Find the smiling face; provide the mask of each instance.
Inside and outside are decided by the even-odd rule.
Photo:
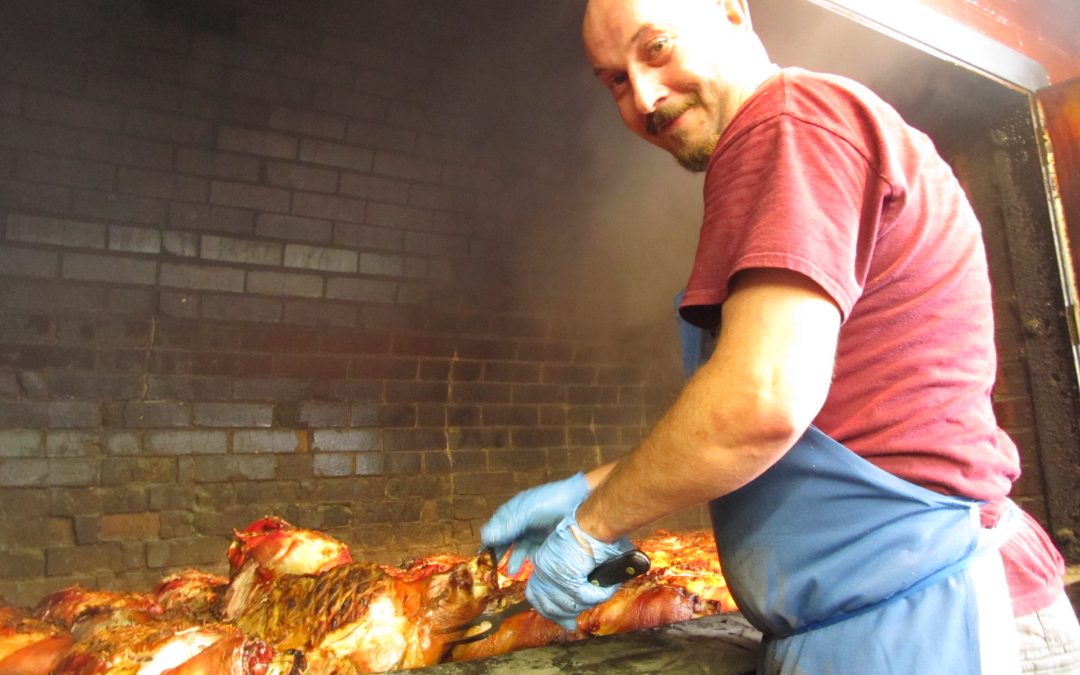
[[[636,134],[671,153],[685,167],[693,171],[703,171],[722,133],[740,107],[762,81],[775,71],[751,27],[743,0],[590,0],[586,12],[583,33],[586,52],[598,78],[612,93],[624,122]]]

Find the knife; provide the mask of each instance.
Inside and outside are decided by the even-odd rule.
[[[639,549],[635,548],[612,558],[597,566],[587,577],[590,583],[598,586],[609,587],[627,581],[648,571],[651,563],[647,555]],[[448,645],[469,643],[485,639],[494,633],[507,618],[534,608],[527,600],[522,600],[495,612],[485,612],[467,623],[445,629],[440,632],[449,634],[466,632],[474,628],[488,624],[483,630],[477,633],[448,641]]]

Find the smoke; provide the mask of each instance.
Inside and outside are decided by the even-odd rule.
[[[495,156],[505,184],[500,203],[488,210],[509,240],[507,267],[513,271],[512,284],[541,311],[573,311],[616,321],[623,326],[645,326],[671,322],[672,298],[687,279],[701,217],[701,178],[680,168],[672,157],[626,130],[607,91],[595,79],[584,55],[580,32],[585,0],[549,0],[542,3],[503,0],[473,14],[484,19],[479,41],[473,37],[461,77],[475,92],[472,102],[458,98],[489,155]],[[487,0],[469,0],[468,6],[477,8]]]

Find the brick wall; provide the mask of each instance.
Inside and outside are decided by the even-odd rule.
[[[143,589],[177,567],[223,570],[229,531],[269,512],[347,540],[359,559],[395,560],[411,553],[476,547],[476,526],[512,491],[615,457],[640,438],[654,390],[644,386],[636,352],[590,299],[543,288],[554,260],[517,256],[523,214],[537,213],[536,196],[558,192],[560,178],[514,154],[513,164],[493,140],[469,128],[475,110],[447,105],[440,83],[462,70],[429,44],[462,17],[398,3],[251,3],[234,18],[200,27],[203,16],[155,17],[159,3],[118,0],[98,3],[3,3],[0,42],[0,596],[24,604],[67,584]]]
[[[669,297],[682,281],[698,221],[694,213],[672,217],[670,172],[618,177],[618,191],[597,205],[596,184],[580,175],[646,161],[671,162],[642,144],[610,143],[644,149],[635,158],[585,152],[600,127],[622,133],[610,106],[560,32],[556,49],[537,18],[554,13],[560,31],[576,23],[573,3],[516,6],[518,34],[506,34],[506,19],[466,2],[230,2],[235,14],[164,15],[157,0],[0,2],[0,356],[0,597],[27,604],[66,584],[143,589],[174,569],[191,566],[221,571],[230,530],[270,512],[343,538],[359,559],[394,561],[410,554],[475,548],[478,528],[496,504],[518,489],[611,459],[634,445],[679,386]],[[1024,506],[1041,516],[1041,488],[1021,336],[1001,223],[992,218],[994,196],[983,195],[998,302],[1002,365],[997,412],[1025,452]],[[588,123],[582,90],[605,103],[601,125]],[[653,225],[629,234],[627,224],[649,207],[663,209]],[[535,60],[553,71],[557,84],[537,93]],[[664,524],[699,525],[703,514],[696,508]],[[472,40],[486,31],[498,34],[501,53]],[[677,198],[699,207],[696,185]]]

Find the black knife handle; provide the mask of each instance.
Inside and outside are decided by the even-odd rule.
[[[595,568],[587,577],[588,581],[592,584],[607,587],[621,583],[647,572],[651,564],[650,560],[646,554],[638,549],[633,549],[604,562]]]

